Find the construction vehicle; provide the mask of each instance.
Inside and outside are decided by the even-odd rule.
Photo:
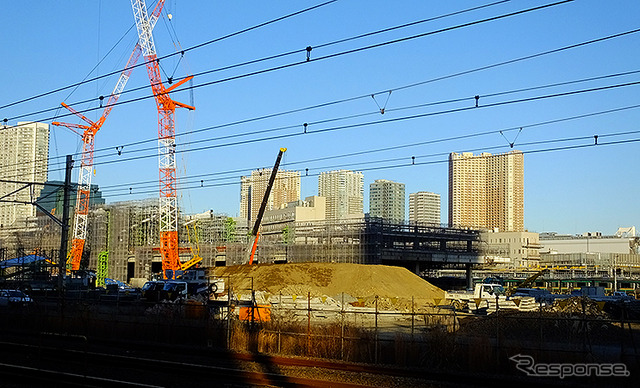
[[[178,247],[178,218],[177,195],[177,179],[175,149],[175,124],[174,119],[175,109],[179,107],[194,110],[193,106],[174,101],[170,96],[170,92],[191,80],[194,76],[188,76],[166,88],[163,83],[152,33],[152,20],[147,13],[145,0],[131,0],[133,12],[139,39],[139,44],[146,62],[146,66],[158,113],[159,178],[160,182],[159,196],[160,232],[160,250],[162,258],[163,278],[172,280],[181,268]],[[169,78],[170,85],[174,81]]]
[[[141,53],[141,45],[136,45],[111,94],[108,99],[101,117],[95,122],[89,119],[65,103],[60,104],[87,124],[80,124],[66,123],[54,121],[51,125],[64,126],[82,137],[83,145],[76,197],[76,204],[74,212],[73,236],[70,249],[67,258],[67,267],[73,271],[79,270],[87,234],[87,228],[90,199],[91,178],[93,174],[94,139],[97,133],[101,128],[120,96],[130,76]],[[164,4],[164,0],[159,0],[147,24],[150,30],[154,27]],[[75,130],[83,130],[82,134]]]
[[[187,270],[200,263],[203,259],[200,255],[199,241],[197,227],[197,220],[193,220],[188,222],[184,225],[186,229],[191,252],[192,254],[192,258],[186,262],[182,263],[180,269],[183,273]],[[190,231],[189,224],[194,223]]]
[[[173,301],[177,299],[185,299],[195,296],[204,296],[208,297],[219,292],[223,292],[225,286],[224,279],[219,278],[211,279],[207,278],[205,269],[201,268],[195,268],[184,272],[180,278],[173,280],[161,280],[149,281],[144,284],[141,290],[142,298],[148,301],[157,301],[168,300]]]
[[[249,260],[249,265],[253,264],[255,254],[259,237],[259,230],[269,197],[282,157],[284,153],[288,149],[284,148],[280,148],[265,191],[262,202],[257,215],[251,234],[251,236],[255,236],[254,242],[250,251]]]
[[[454,309],[463,310],[468,310],[474,312],[492,312],[498,309],[514,309],[526,311],[534,310],[537,306],[535,298],[526,296],[515,298],[508,296],[503,286],[497,283],[476,283],[473,291],[449,291],[445,292],[445,298]]]

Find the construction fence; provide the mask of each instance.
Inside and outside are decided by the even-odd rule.
[[[568,302],[563,309],[541,309],[531,312],[501,310],[485,316],[466,313],[444,306],[438,307],[417,298],[413,299],[414,306],[403,310],[389,310],[381,298],[355,298],[351,303],[334,300],[324,300],[304,295],[296,297],[275,296],[279,303],[273,304],[222,301],[206,304],[190,301],[151,303],[117,297],[97,303],[78,293],[62,301],[53,296],[39,300],[32,306],[0,315],[0,323],[5,335],[12,330],[39,332],[57,332],[85,336],[90,340],[133,341],[140,343],[155,343],[256,352],[293,356],[314,357],[344,361],[386,364],[444,370],[463,367],[470,371],[503,372],[514,369],[510,357],[520,354],[530,355],[540,362],[609,363],[622,363],[631,371],[640,371],[640,320],[629,318],[629,311],[620,311],[617,318],[600,310],[596,305],[577,300]],[[334,309],[326,309],[327,303],[336,305]]]

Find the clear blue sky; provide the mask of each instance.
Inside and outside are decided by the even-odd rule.
[[[188,214],[211,209],[234,216],[239,212],[239,177],[254,168],[271,166],[280,147],[288,147],[282,168],[302,170],[302,197],[317,194],[317,172],[338,168],[363,170],[365,178],[365,211],[369,184],[376,179],[389,179],[405,183],[407,193],[425,190],[442,194],[442,221],[447,220],[447,153],[467,151],[509,152],[509,142],[516,138],[514,148],[525,152],[594,142],[590,139],[531,144],[562,139],[599,136],[599,142],[640,139],[640,133],[608,137],[604,135],[639,131],[640,108],[537,126],[532,124],[640,104],[639,85],[493,107],[482,106],[505,101],[638,81],[640,73],[480,99],[481,108],[315,134],[311,132],[337,126],[392,119],[472,106],[475,96],[639,70],[640,32],[545,56],[401,90],[404,86],[639,28],[640,1],[628,0],[612,1],[578,0],[569,3],[508,18],[217,84],[173,94],[175,100],[194,103],[197,111],[177,113],[178,150],[183,151],[177,160],[182,187],[197,187],[181,191],[181,207]],[[4,2],[0,106],[82,81],[104,56],[93,76],[122,69],[137,39],[129,1],[101,1],[71,0],[62,2]],[[528,230],[573,233],[597,231],[612,235],[619,226],[640,226],[639,183],[637,177],[640,143],[633,142],[560,151],[525,154],[525,225]],[[332,4],[229,39],[188,51],[181,62],[178,55],[160,62],[167,74],[179,77],[333,41],[490,3],[473,1],[402,1],[340,0]],[[156,146],[157,114],[152,98],[115,107],[96,139],[96,177],[109,202],[157,196],[157,161],[154,150],[135,153],[138,149]],[[319,3],[323,1],[236,2],[167,0],[165,11],[154,32],[158,55],[174,53],[178,44],[185,49]],[[502,3],[491,7],[311,51],[314,58],[488,18],[548,3],[523,0]],[[38,120],[50,122],[55,112],[37,113],[65,101],[71,104],[91,99],[92,103],[73,105],[77,110],[97,107],[97,96],[110,94],[117,75],[0,110],[0,118],[8,117],[10,122]],[[189,132],[257,117],[393,89],[382,116],[375,101],[384,106],[387,94],[277,117],[183,135]],[[196,85],[304,60],[304,51],[288,57],[195,77]],[[65,128],[52,127],[50,154],[52,159],[80,151],[80,138]],[[310,123],[307,135],[199,150],[195,148],[241,140],[303,132],[303,123]],[[145,69],[136,68],[126,89],[149,85]],[[460,102],[402,110],[394,109],[467,97]],[[150,87],[121,96],[121,101],[150,95]],[[121,158],[144,155],[149,157],[119,163],[115,147],[125,145]],[[64,177],[57,159],[53,159],[50,180]],[[490,134],[427,144],[425,142],[494,131]],[[380,152],[365,152],[381,148],[421,143],[421,145]],[[315,122],[366,113],[370,115],[321,124]],[[396,164],[409,165],[413,155],[419,165],[383,169]],[[248,132],[259,133],[230,139],[218,138]],[[505,139],[497,130],[522,127],[523,131],[504,132]],[[295,127],[271,133],[270,128]],[[95,120],[99,112],[86,113]],[[339,157],[359,151],[359,156]]]

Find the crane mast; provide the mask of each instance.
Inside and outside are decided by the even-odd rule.
[[[269,199],[270,193],[277,175],[277,174],[282,157],[287,148],[280,148],[279,152],[276,159],[274,166],[272,170],[267,184],[261,205],[257,214],[253,229],[252,228],[251,236],[255,236],[254,242],[250,251],[249,260],[249,265],[253,264],[255,254],[260,233],[259,232],[260,227],[263,216],[266,209],[267,203]]]
[[[160,232],[160,250],[162,257],[163,274],[165,278],[173,278],[176,271],[182,269],[178,253],[178,217],[177,194],[177,181],[175,151],[175,124],[174,117],[176,108],[181,107],[194,111],[194,107],[172,100],[169,95],[170,92],[193,78],[192,76],[187,77],[167,88],[163,85],[152,33],[152,27],[153,15],[148,17],[145,0],[131,0],[135,20],[139,38],[139,44],[146,62],[146,66],[152,90],[155,98],[158,114],[158,145],[159,167],[159,198]],[[159,0],[160,4],[165,0]]]
[[[86,239],[90,198],[90,192],[93,164],[95,136],[102,126],[119,98],[127,83],[141,53],[141,47],[137,43],[113,90],[98,121],[94,122],[63,102],[61,105],[87,123],[87,125],[58,122],[52,122],[52,125],[64,126],[79,134],[82,138],[83,143],[76,198],[76,204],[74,212],[74,226],[71,247],[67,257],[67,264],[70,269],[75,271],[79,269]],[[159,1],[149,19],[149,28],[153,30],[165,1]],[[83,130],[81,134],[77,130]]]
[[[81,135],[83,143],[76,198],[76,204],[74,212],[74,226],[71,247],[67,257],[67,265],[74,271],[79,269],[86,239],[92,174],[93,166],[95,136],[102,126],[119,98],[141,53],[140,47],[136,45],[113,91],[108,100],[102,115],[98,121],[94,122],[78,112],[63,102],[61,105],[87,123],[87,125],[57,122],[52,122],[53,125],[66,127]],[[75,129],[83,130],[82,135]]]

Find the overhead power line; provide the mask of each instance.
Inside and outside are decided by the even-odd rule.
[[[254,76],[305,64],[334,58],[402,42],[468,27],[498,20],[539,10],[571,2],[575,0],[564,0],[509,13],[452,26],[379,43],[356,48],[305,60],[298,61],[273,67],[202,83],[176,89],[174,92],[197,89],[222,83]],[[153,94],[127,100],[120,100],[114,105],[122,105],[154,98]],[[41,111],[33,112],[12,117],[10,120],[14,120],[25,117],[32,116],[49,112],[58,108],[50,108]],[[193,76],[197,77],[220,70],[216,69],[194,74]],[[81,113],[85,113],[101,108],[95,107],[77,111]],[[57,117],[62,117],[71,116],[71,114],[65,114]],[[40,119],[40,121],[46,121],[52,118]],[[80,103],[75,103],[71,105],[77,105]],[[289,55],[293,52],[291,52],[285,55]]]
[[[554,139],[546,141],[534,142],[530,144],[540,144],[559,143],[578,140],[589,140],[588,143],[561,146],[528,150],[524,151],[518,150],[524,154],[532,154],[556,152],[607,146],[615,146],[638,143],[640,142],[640,138],[636,138],[605,142],[599,141],[597,143],[593,142],[593,136],[585,136],[585,137],[562,139]],[[394,169],[401,168],[414,168],[417,166],[423,166],[448,163],[448,158],[444,159],[432,160],[420,162],[416,162],[410,157],[387,160],[394,161],[402,160],[402,162],[378,166],[374,166],[359,168],[352,168],[356,165],[361,165],[381,163],[380,161],[370,162],[365,162],[358,164],[346,164],[326,167],[325,169],[350,167],[355,170],[362,172]],[[230,177],[225,179],[230,179],[235,178],[234,182],[223,182],[200,184],[185,185],[180,187],[181,191],[218,187],[238,185],[240,182],[239,177]],[[110,197],[120,197],[129,196],[133,194],[137,195],[154,194],[157,190],[140,190],[138,187],[136,192],[121,189],[107,190],[100,190],[104,193],[110,193]],[[475,149],[473,152],[485,152],[505,147],[503,145]],[[319,176],[321,172],[313,173],[304,173],[300,170],[301,177],[310,177]],[[441,156],[448,155],[449,153],[432,154],[431,156]],[[640,133],[640,130],[627,133]],[[610,134],[611,137],[618,134]]]
[[[387,92],[400,90],[418,86],[437,81],[469,74],[480,71],[517,62],[555,53],[600,42],[619,37],[640,32],[640,29],[635,29],[571,45],[534,54],[509,60],[452,74],[423,81],[386,90]],[[219,129],[291,114],[321,108],[365,98],[369,98],[373,95],[383,93],[377,92],[344,99],[337,100],[310,106],[256,117],[204,128],[197,130],[176,134],[177,137],[184,135]],[[157,137],[139,141],[120,145],[129,147],[151,142],[157,142]],[[54,157],[49,160],[61,159],[64,157]],[[103,148],[95,151],[99,152],[108,150]]]
[[[464,75],[483,70],[513,63],[555,53],[570,49],[604,41],[615,38],[639,32],[640,28],[598,38],[530,55],[509,60],[448,75],[390,89],[386,90],[400,90],[425,84],[445,79]],[[183,133],[176,134],[177,137],[184,135],[220,129],[243,124],[305,111],[357,100],[357,99],[370,98],[372,94],[380,94],[378,92],[319,104],[290,110],[256,117],[204,128]],[[158,138],[151,138],[149,139],[123,144],[119,147],[129,147],[152,142],[156,142]],[[608,75],[603,77],[622,75],[634,73],[635,71]],[[404,109],[410,109],[418,106],[386,110],[389,112]],[[112,151],[112,147],[95,150],[101,152]],[[50,157],[50,165],[54,165],[53,160],[60,159],[64,157]],[[443,102],[429,103],[432,104],[438,104]],[[42,160],[36,160],[34,163],[40,162]],[[293,125],[286,128],[293,128]],[[77,152],[74,156],[80,155]],[[425,106],[429,104],[422,104]],[[449,102],[455,102],[451,100]]]
[[[589,77],[580,79],[517,89],[485,94],[481,95],[483,100],[490,97],[498,96],[522,92],[567,85],[591,81],[600,80],[636,74],[640,73],[640,70],[634,70],[598,76]],[[267,132],[273,132],[296,128],[300,128],[300,124],[293,124],[279,127],[235,134],[211,138],[203,141],[216,141],[259,134]],[[459,102],[472,101],[479,96],[473,97],[472,96],[438,101],[414,105],[389,109],[386,112],[393,112]],[[379,112],[375,111],[315,121],[308,123],[306,127],[349,119],[379,114]],[[194,134],[223,128],[241,123],[255,121],[259,120],[259,118],[242,120],[231,123],[208,127],[186,132],[180,135]],[[128,149],[134,146],[157,141],[157,139],[150,139],[124,144],[117,147],[119,155],[124,147]],[[130,150],[127,153],[136,153],[154,150],[155,152],[156,147]],[[97,149],[95,153],[108,152],[113,153],[113,147]],[[202,144],[202,140],[180,144],[180,147],[194,143]],[[49,158],[49,165],[54,166],[53,160],[61,158]],[[43,159],[33,160],[33,163],[43,162]],[[14,165],[5,165],[4,168],[16,166]],[[96,159],[104,158],[106,156],[100,156]],[[59,166],[65,163],[58,163]],[[76,156],[80,154],[73,154]]]
[[[208,150],[225,147],[241,145],[277,139],[290,138],[309,135],[363,127],[367,126],[384,124],[453,113],[457,113],[482,108],[487,108],[540,100],[606,90],[630,86],[639,85],[640,81],[618,84],[543,95],[511,100],[501,101],[477,106],[471,105],[463,107],[399,117],[389,119],[373,121],[309,130],[305,132],[299,131],[292,133],[255,138],[194,148],[187,150],[176,150],[176,153],[193,152]],[[154,152],[149,154],[99,162],[94,162],[94,166],[107,165],[117,163],[129,162],[149,158],[154,158],[158,155]],[[50,172],[55,171],[62,170],[62,168],[49,170]],[[147,150],[157,151],[155,148]]]
[[[196,140],[180,144],[179,146],[188,146],[194,144],[201,144],[204,142],[211,142],[267,133],[268,132],[277,132],[290,129],[300,128],[304,128],[305,133],[314,133],[313,127],[320,124],[324,124],[344,120],[379,114],[379,112],[369,112],[309,122],[305,127],[299,124],[287,125],[269,129],[263,129],[247,132],[215,137],[213,138]],[[620,76],[640,73],[640,69],[635,71],[625,72],[596,77],[591,77],[578,80],[550,84],[539,86],[517,89],[509,91],[505,91],[483,95],[483,99],[486,98],[542,89],[579,83],[610,78]],[[404,111],[402,110],[421,108],[458,102],[472,101],[476,98],[470,95],[469,97],[459,98],[446,100],[390,109],[386,112]],[[134,153],[150,151],[155,151],[156,147],[147,147],[149,148],[136,149],[127,153]],[[198,130],[189,132],[192,133],[201,132]],[[585,92],[598,90],[587,89]],[[390,120],[396,120],[399,118],[389,119]],[[579,91],[568,93],[579,93]],[[476,107],[471,104],[470,107]]]
[[[303,9],[247,28],[211,40],[183,50],[180,52],[176,52],[162,56],[157,58],[157,60],[163,60],[171,57],[227,39],[265,26],[308,12],[327,5],[337,2],[339,0],[331,0]],[[100,79],[122,73],[122,70],[118,70],[88,79],[62,87],[46,92],[1,106],[0,109],[3,109],[30,101],[79,86],[84,84],[93,82]],[[148,63],[144,62],[131,67],[134,68],[144,66]],[[134,23],[130,29],[136,26]]]

